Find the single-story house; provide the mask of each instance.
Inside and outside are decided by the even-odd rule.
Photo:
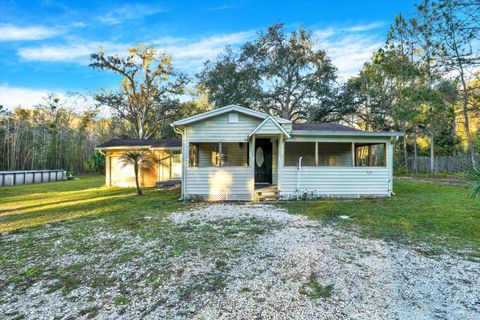
[[[293,123],[289,120],[235,105],[231,105],[173,122],[172,127],[181,137],[181,142],[170,145],[163,140],[112,140],[98,147],[107,154],[107,185],[127,185],[123,175],[128,173],[123,169],[118,169],[118,155],[131,147],[148,150],[167,160],[159,160],[155,174],[143,179],[144,185],[154,185],[153,178],[158,177],[158,181],[181,178],[182,199],[225,200],[241,200],[248,201],[265,198],[286,199],[309,197],[337,197],[390,196],[393,192],[393,140],[402,134],[393,132],[368,132],[333,123]],[[132,184],[131,175],[127,183]],[[158,172],[167,172],[166,176]]]

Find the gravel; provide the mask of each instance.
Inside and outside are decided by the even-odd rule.
[[[67,294],[57,291],[48,290],[54,280],[43,279],[32,284],[24,291],[11,284],[3,290],[0,302],[0,314],[42,319],[95,317],[105,319],[131,318],[164,319],[365,319],[480,319],[480,264],[454,255],[425,256],[411,248],[373,239],[362,238],[333,224],[323,224],[301,216],[292,215],[271,205],[259,204],[212,204],[198,206],[189,211],[172,213],[169,218],[171,223],[193,240],[206,236],[200,232],[209,226],[218,232],[213,249],[206,253],[193,247],[176,256],[171,254],[172,249],[159,239],[143,239],[126,231],[116,234],[99,229],[93,238],[85,238],[87,244],[100,239],[112,241],[121,237],[123,245],[111,253],[77,253],[49,257],[49,263],[60,265],[88,261],[92,272],[116,279],[110,286],[100,289],[82,284]],[[43,239],[49,231],[68,236],[68,229],[59,225],[38,232]],[[136,256],[121,264],[111,266],[113,260],[135,249]],[[152,289],[151,275],[157,276],[164,275],[158,289]],[[12,234],[4,237],[7,242],[15,243],[22,234]],[[239,228],[234,235],[220,233],[227,228]],[[114,297],[125,296],[129,299],[123,304]],[[263,232],[248,233],[261,227]]]

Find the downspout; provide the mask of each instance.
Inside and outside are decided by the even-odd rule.
[[[302,158],[304,157],[299,157],[297,171],[297,186],[296,195],[297,200],[299,200],[300,184],[301,172]]]
[[[172,124],[170,125],[174,128],[174,132],[180,135],[181,135],[182,139],[182,175],[181,192],[181,196],[179,199],[179,201],[183,201],[184,199],[184,194],[185,182],[186,174],[185,165],[186,167],[184,151],[183,138],[183,130],[180,130]]]

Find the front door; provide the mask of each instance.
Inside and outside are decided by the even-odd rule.
[[[272,144],[270,139],[256,139],[255,144],[255,183],[272,184]]]

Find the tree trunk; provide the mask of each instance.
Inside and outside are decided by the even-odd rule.
[[[403,134],[404,132],[403,141],[403,148],[404,158],[405,168],[405,172],[408,173],[408,161],[407,144],[406,129],[406,125],[407,124],[403,123]]]
[[[414,156],[413,167],[413,171],[416,173],[418,173],[418,166],[417,162],[418,160],[417,143],[417,137],[416,132],[414,129],[413,136],[413,140]]]
[[[463,108],[464,122],[464,126],[466,133],[471,162],[472,167],[476,166],[475,165],[475,150],[473,138],[470,129],[469,117],[468,112],[468,102],[466,102],[464,97]]]
[[[431,133],[430,146],[430,168],[431,173],[434,173],[435,171],[434,167],[435,163],[434,144],[434,137],[433,133]]]
[[[134,165],[135,175],[135,179],[137,191],[137,195],[140,196],[143,194],[139,184],[139,178],[138,180],[139,170],[139,165],[137,164]]]

